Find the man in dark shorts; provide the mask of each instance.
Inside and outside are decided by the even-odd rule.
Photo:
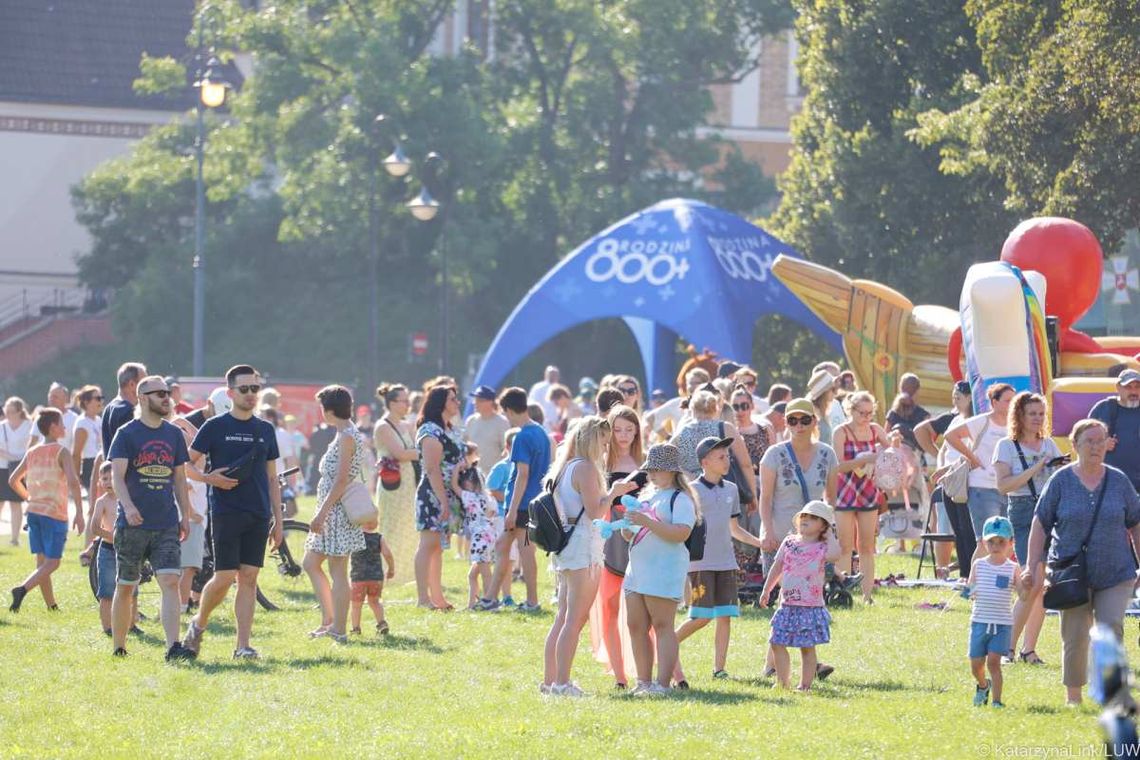
[[[525,541],[529,502],[537,497],[542,488],[542,480],[550,466],[551,454],[550,439],[543,427],[532,421],[528,413],[528,401],[526,391],[518,387],[505,389],[499,397],[499,403],[511,426],[519,429],[511,448],[511,471],[505,492],[506,514],[504,518],[504,529],[496,544],[497,559],[490,587],[497,596],[482,599],[475,605],[477,610],[493,610],[499,608],[497,593],[506,574],[510,572],[510,550],[512,542],[520,542],[519,557],[527,591],[527,600],[518,609],[524,612],[534,612],[540,610],[537,598],[537,564],[534,545]]]
[[[260,655],[250,645],[258,573],[263,564],[267,541],[271,538],[275,547],[281,544],[283,532],[281,495],[275,466],[279,455],[274,427],[253,415],[261,385],[260,374],[250,365],[236,365],[226,375],[229,396],[234,406],[228,413],[212,417],[203,424],[191,444],[190,462],[203,476],[209,487],[209,502],[215,574],[202,591],[199,610],[188,626],[182,645],[197,654],[210,614],[222,602],[236,579],[235,611],[237,638],[234,659],[256,659]]]
[[[117,579],[112,604],[113,653],[117,656],[126,656],[126,636],[131,626],[133,609],[132,598],[139,582],[143,560],[149,560],[161,592],[161,619],[166,637],[167,661],[193,657],[178,641],[180,606],[178,585],[181,572],[180,540],[187,536],[190,505],[184,466],[188,459],[184,436],[176,427],[163,419],[170,412],[172,403],[168,387],[160,376],[148,376],[137,382],[139,417],[118,428],[109,449],[118,508],[114,533]]]

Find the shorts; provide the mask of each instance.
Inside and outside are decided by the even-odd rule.
[[[551,563],[556,571],[571,571],[598,568],[603,565],[604,551],[604,542],[597,527],[593,525],[589,518],[583,516],[580,523],[574,526],[574,530],[565,546],[560,553],[552,555]]]
[[[980,622],[971,622],[971,626],[968,653],[969,658],[974,659],[984,658],[988,654],[996,654],[1005,655],[1010,651],[1012,636],[1012,625],[997,624]]]
[[[114,542],[117,559],[117,584],[136,586],[140,581],[142,562],[148,559],[155,574],[181,574],[181,552],[179,542],[179,526],[175,525],[164,529],[149,529],[129,526],[116,527],[114,534]]]
[[[737,592],[737,570],[703,570],[689,572],[688,576],[692,591],[689,619],[710,619],[728,617],[739,617],[740,613]]]
[[[215,571],[227,571],[238,570],[241,565],[262,568],[269,538],[271,521],[268,517],[240,511],[211,513],[210,518],[212,529],[213,554]]]
[[[82,489],[86,492],[89,488],[91,476],[93,474],[95,458],[83,458],[81,461],[80,478]]]
[[[49,559],[61,559],[68,534],[68,523],[39,514],[30,512],[25,516],[29,534],[29,546],[32,554],[40,554]]]
[[[1008,516],[1013,528],[1016,561],[1024,567],[1028,559],[1028,541],[1037,501],[1030,495],[1008,495]]]
[[[0,503],[5,502],[22,503],[23,499],[13,490],[9,484],[9,476],[13,468],[3,467],[0,470]]]
[[[116,584],[117,560],[114,548],[107,541],[100,541],[96,562],[96,574],[97,582],[96,597],[101,600],[105,599],[109,600],[113,598]]]
[[[970,486],[968,490],[968,499],[967,504],[976,540],[980,540],[985,522],[991,517],[1000,515],[1005,517],[1007,505],[1006,498],[1000,494],[996,488],[978,488]]]
[[[383,585],[383,581],[353,581],[351,584],[351,603],[360,604],[366,601],[379,601],[382,591]]]
[[[188,568],[201,569],[203,564],[205,548],[206,523],[204,519],[202,523],[189,522],[188,529],[188,534],[181,544],[181,567],[184,569]]]

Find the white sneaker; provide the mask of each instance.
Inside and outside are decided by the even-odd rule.
[[[662,686],[656,682],[651,682],[648,688],[649,694],[653,696],[666,695],[672,693],[673,689],[671,688]]]
[[[553,684],[550,689],[550,694],[557,696],[580,697],[586,697],[585,693],[575,684],[571,682],[566,684]]]
[[[544,683],[540,683],[539,690],[540,694],[547,695],[552,693],[552,686]]]
[[[635,687],[629,692],[631,696],[647,696],[651,694],[651,683],[647,682],[641,682],[639,681]]]

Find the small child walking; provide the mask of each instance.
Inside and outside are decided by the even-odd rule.
[[[497,535],[502,535],[507,507],[505,500],[505,492],[509,481],[512,464],[510,459],[513,442],[520,429],[516,427],[505,432],[503,456],[491,469],[487,476],[486,487],[496,502],[498,513],[494,521]],[[501,606],[515,607],[512,595],[512,576],[518,572],[518,542],[511,543],[510,558],[513,572],[504,573],[499,592],[501,596]]]
[[[85,528],[81,488],[71,454],[60,442],[66,433],[60,411],[53,409],[43,409],[38,412],[35,424],[44,441],[29,449],[9,478],[9,486],[27,503],[26,514],[30,549],[37,559],[37,569],[27,577],[22,584],[11,589],[10,611],[18,612],[27,593],[38,586],[49,610],[58,610],[53,590],[51,576],[60,565],[68,532],[68,498],[69,492],[77,510],[72,525],[80,535]]]
[[[102,629],[107,636],[112,634],[111,606],[116,584],[116,557],[114,547],[114,525],[117,513],[117,498],[114,491],[112,471],[112,462],[108,460],[100,465],[98,478],[100,495],[95,502],[87,528],[86,538],[89,543],[95,541],[95,555],[97,587],[96,596],[99,601],[99,615]]]
[[[385,577],[390,580],[395,574],[394,557],[387,543],[378,531],[378,524],[374,521],[362,526],[366,548],[353,552],[350,556],[351,605],[350,609],[352,633],[360,635],[362,610],[364,603],[368,604],[375,617],[377,633],[382,636],[390,633],[382,601],[383,584]]]
[[[468,609],[473,609],[480,598],[493,596],[490,586],[495,558],[495,546],[499,535],[495,525],[498,509],[485,489],[478,467],[478,460],[469,449],[466,468],[456,467],[453,473],[453,489],[459,494],[462,507],[465,532],[469,539],[470,568],[468,573],[469,591]]]
[[[1025,599],[1029,594],[1021,585],[1021,575],[1018,565],[1009,557],[1013,539],[1012,523],[1006,517],[992,516],[984,523],[982,535],[988,554],[974,561],[968,582],[973,601],[968,654],[976,686],[973,702],[974,706],[983,706],[992,698],[993,708],[1004,708],[1002,700],[1003,678],[1000,659],[1010,650],[1013,624],[1012,595],[1015,588],[1020,598]]]
[[[801,677],[797,689],[804,692],[810,689],[817,672],[816,646],[830,641],[830,616],[825,606],[823,595],[826,562],[835,562],[840,557],[840,547],[834,531],[834,514],[830,505],[818,500],[808,502],[795,516],[796,533],[788,535],[780,545],[765,583],[761,598],[767,600],[776,584],[780,584],[780,606],[772,618],[769,642],[772,650],[777,680],[775,687],[791,688],[789,647],[799,648],[801,653]]]

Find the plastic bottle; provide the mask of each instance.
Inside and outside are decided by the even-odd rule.
[[[1090,646],[1088,678],[1090,698],[1102,705],[1112,700],[1130,681],[1129,669],[1124,648],[1111,627],[1099,622],[1090,630]]]

